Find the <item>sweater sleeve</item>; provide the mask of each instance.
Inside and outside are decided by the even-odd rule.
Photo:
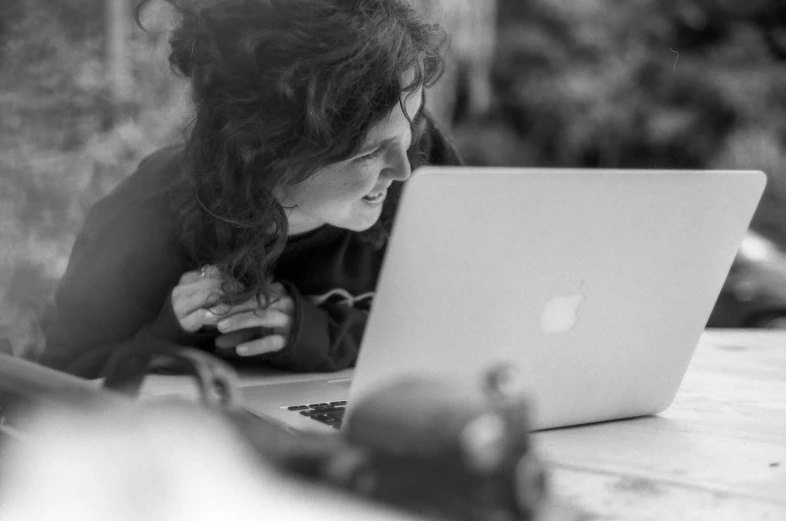
[[[84,227],[74,245],[66,272],[59,284],[55,296],[54,314],[47,328],[46,345],[39,359],[40,364],[86,378],[97,378],[101,376],[112,353],[121,345],[160,343],[212,347],[212,339],[184,332],[175,318],[169,296],[184,272],[190,269],[187,257],[180,248],[165,197],[127,205],[128,197],[114,196],[101,201],[89,212]]]
[[[97,309],[88,305],[68,305],[73,293],[69,287],[64,285],[59,291],[56,315],[48,331],[46,347],[39,360],[41,364],[85,378],[98,378],[102,376],[113,353],[122,348],[141,349],[147,347],[167,347],[192,346],[209,350],[213,348],[214,333],[186,333],[180,326],[175,317],[170,298],[166,298],[158,314],[148,321],[130,310],[135,306],[133,302],[116,302],[111,308],[121,312],[124,319],[110,316],[107,308]],[[114,330],[103,325],[109,321],[115,321],[119,329]],[[119,332],[126,329],[133,331],[129,336]]]
[[[310,372],[325,372],[336,371],[354,366],[359,350],[369,312],[344,304],[323,304],[318,306],[306,298],[291,284],[283,282],[295,302],[295,322],[286,347],[281,351],[267,355],[266,359],[271,365],[295,371]]]

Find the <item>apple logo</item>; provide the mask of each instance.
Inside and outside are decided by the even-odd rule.
[[[546,303],[541,316],[541,327],[544,333],[549,334],[562,334],[568,332],[575,326],[578,321],[578,309],[581,303],[585,300],[586,296],[578,291],[584,283],[579,284],[577,289],[567,294],[554,297]]]

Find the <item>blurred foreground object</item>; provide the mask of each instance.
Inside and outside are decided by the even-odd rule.
[[[292,520],[339,519],[338,504],[326,505],[327,496],[316,491],[309,493],[309,501],[303,501],[304,491],[271,470],[257,464],[249,447],[233,428],[207,410],[181,403],[142,408],[129,402],[116,407],[92,407],[73,404],[51,404],[41,409],[24,428],[25,438],[7,447],[0,491],[0,518],[8,521],[58,519],[89,521],[231,519],[257,519],[272,518]]]
[[[7,520],[54,519],[143,519],[147,520],[246,519],[274,516],[283,519],[412,519],[414,515],[440,519],[475,520],[575,519],[573,512],[547,499],[545,470],[531,449],[526,403],[513,374],[503,368],[489,373],[482,398],[472,403],[460,401],[454,389],[426,378],[396,383],[393,387],[409,391],[396,398],[382,391],[358,406],[346,433],[331,436],[313,435],[293,436],[277,426],[245,412],[237,404],[231,367],[206,353],[184,349],[173,355],[179,361],[190,361],[203,393],[203,407],[181,401],[138,402],[125,398],[139,390],[137,375],[110,374],[105,383],[114,388],[89,390],[89,384],[73,378],[78,393],[50,393],[61,386],[30,382],[30,397],[20,385],[22,378],[0,380],[0,391],[13,391],[37,403],[32,413],[14,423],[20,434],[4,438],[0,482],[0,518]],[[148,370],[139,360],[172,353],[151,350],[144,356],[134,352],[133,364],[115,364],[115,370]],[[31,363],[9,357],[0,357],[4,374],[28,372]],[[32,372],[68,384],[73,377],[41,368]]]
[[[712,314],[708,323],[708,327],[732,327],[786,329],[786,253],[773,242],[754,231],[749,231],[744,238]]]
[[[368,453],[365,471],[373,497],[395,504],[403,504],[415,511],[456,519],[497,520],[534,519],[540,513],[547,501],[547,481],[545,467],[533,454],[529,432],[529,409],[519,377],[506,366],[489,371],[480,396],[465,385],[446,384],[435,379],[410,377],[381,388],[356,406],[344,432],[351,446],[364,448]]]

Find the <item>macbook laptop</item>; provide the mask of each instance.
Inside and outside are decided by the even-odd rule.
[[[434,378],[476,390],[488,368],[510,363],[523,378],[531,396],[533,428],[541,429],[653,414],[667,409],[674,397],[765,186],[766,176],[759,171],[664,171],[443,167],[420,168],[406,183],[355,370],[326,374],[286,375],[242,388],[247,409],[296,431],[311,430],[335,432],[352,420],[353,404],[402,377]]]

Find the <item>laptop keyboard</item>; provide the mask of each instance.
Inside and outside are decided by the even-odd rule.
[[[286,407],[289,410],[311,418],[312,419],[331,426],[336,429],[340,429],[342,421],[344,416],[346,401],[335,401],[331,402],[325,402],[306,405],[294,405]]]

